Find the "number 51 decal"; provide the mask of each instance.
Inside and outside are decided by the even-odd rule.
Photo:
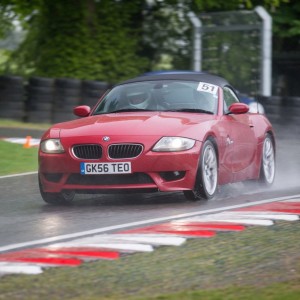
[[[197,88],[197,91],[207,92],[212,94],[216,95],[218,91],[218,86],[211,84],[203,82],[200,82]]]

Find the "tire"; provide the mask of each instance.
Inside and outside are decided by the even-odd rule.
[[[78,119],[78,117],[76,117],[73,113],[69,112],[54,112],[52,118],[52,122],[55,123],[59,123],[68,121]]]
[[[52,123],[52,115],[50,111],[40,111],[36,110],[38,111],[29,111],[27,112],[27,116],[26,120],[27,122],[36,123]]]
[[[39,96],[37,95],[29,95],[28,102],[28,103],[32,104],[39,103],[45,103],[52,104],[54,101],[54,97],[51,95],[40,94]]]
[[[107,82],[99,81],[83,81],[83,90],[107,90],[109,88],[109,84]]]
[[[39,177],[39,188],[42,198],[46,203],[54,205],[68,205],[72,204],[73,200],[75,196],[75,192],[73,191],[67,191],[59,193],[47,193],[43,191],[42,185]]]
[[[15,101],[2,101],[4,102],[0,102],[0,106],[2,110],[23,110],[24,108],[24,103],[20,101],[19,102]]]
[[[22,86],[11,87],[7,86],[8,87],[0,87],[1,97],[1,99],[10,98],[10,97],[14,98],[22,96],[22,98],[25,93],[25,88]]]
[[[54,89],[51,87],[43,87],[30,85],[30,86],[27,87],[27,91],[28,93],[31,97],[35,97],[46,96],[53,97],[54,93]]]
[[[56,88],[71,89],[81,89],[82,81],[77,79],[63,78],[57,78],[55,82]]]
[[[23,99],[23,96],[25,92],[25,89],[23,83],[23,78],[19,77],[7,76],[0,76],[0,98],[1,100],[12,101]]]
[[[60,108],[65,105],[73,105],[75,106],[82,102],[81,97],[75,97],[77,96],[71,97],[64,96],[60,96],[55,98],[55,104],[59,105],[59,109]]]
[[[56,91],[56,97],[61,98],[70,98],[81,97],[81,89],[69,88],[57,88]]]
[[[0,118],[3,118],[16,120],[23,121],[25,116],[25,113],[23,109],[15,109],[17,110],[11,109],[0,109]]]
[[[268,133],[265,138],[264,141],[263,145],[261,163],[260,170],[260,174],[258,182],[262,185],[265,186],[270,186],[273,184],[275,177],[276,164],[275,159],[275,152],[273,140],[272,136]]]
[[[19,76],[0,76],[0,86],[18,87],[23,85],[23,78]]]
[[[91,107],[94,107],[97,103],[99,99],[100,98],[83,98],[83,100],[81,104],[83,105],[87,105]]]
[[[41,102],[32,102],[31,104],[30,102],[29,109],[31,111],[46,111],[48,112],[49,114],[49,111],[51,116],[52,104],[53,103]]]
[[[55,80],[53,78],[35,77],[31,77],[29,80],[29,82],[30,86],[39,87],[45,87],[50,88],[52,89],[54,85]]]
[[[218,165],[217,152],[215,147],[212,141],[209,139],[205,141],[205,142],[202,148],[196,179],[195,186],[193,190],[184,191],[185,197],[189,200],[197,201],[198,200],[208,200],[213,198],[217,192],[218,184]]]
[[[89,91],[85,91],[83,92],[83,96],[84,100],[86,98],[94,98],[98,99],[102,96],[105,91],[106,90],[87,90]]]

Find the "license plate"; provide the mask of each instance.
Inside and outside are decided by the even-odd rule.
[[[124,174],[131,173],[131,162],[127,162],[109,163],[87,163],[83,162],[81,163],[80,164],[80,173],[84,175],[87,174]]]

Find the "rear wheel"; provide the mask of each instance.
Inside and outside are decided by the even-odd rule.
[[[217,191],[218,181],[218,168],[217,155],[215,147],[211,140],[206,140],[203,146],[201,153],[200,161],[197,174],[195,186],[193,190],[185,191],[184,192],[185,197],[190,200],[199,200],[203,199],[206,200],[210,199],[214,197]]]
[[[60,193],[52,193],[44,192],[43,189],[40,179],[39,180],[39,185],[40,193],[44,201],[49,204],[60,205],[67,205],[71,204],[75,196],[75,192],[71,190],[67,190]]]
[[[264,141],[262,153],[261,164],[259,181],[262,185],[269,186],[273,184],[275,177],[275,155],[274,146],[272,138],[270,134],[267,134]]]

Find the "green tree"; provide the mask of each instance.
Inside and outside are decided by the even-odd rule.
[[[268,10],[273,11],[278,15],[277,19],[280,25],[280,10],[275,8],[288,0],[231,0],[225,1],[215,0],[89,0],[0,0],[0,34],[5,35],[13,20],[19,20],[27,32],[26,38],[17,50],[13,52],[9,60],[7,72],[13,72],[19,75],[34,75],[50,77],[68,77],[84,79],[105,80],[116,82],[152,69],[164,66],[162,62],[167,61],[166,68],[189,68],[191,57],[191,34],[192,28],[186,14],[191,10],[197,13],[243,9],[250,9],[257,5],[264,5]],[[298,24],[295,19],[289,23],[291,33],[297,31]],[[297,0],[289,0],[295,4]]]
[[[254,0],[230,0],[226,1],[216,0],[187,0],[183,1],[177,0],[166,0],[164,1],[151,1],[152,5],[148,9],[145,14],[144,31],[148,52],[151,56],[152,68],[159,68],[163,66],[162,61],[166,60],[166,55],[171,61],[171,66],[178,69],[184,69],[191,68],[192,44],[192,26],[187,14],[191,11],[195,12],[196,14],[237,10],[253,9],[256,5],[263,5],[270,11],[275,10],[281,4],[289,0],[266,0],[262,1]],[[166,64],[167,69],[170,64]]]
[[[91,0],[54,0],[50,1],[40,0],[31,6],[32,11],[25,9],[23,5],[10,6],[14,11],[18,11],[21,16],[27,15],[26,25],[28,29],[27,38],[14,54],[11,61],[19,66],[19,72],[24,73],[28,70],[34,75],[52,77],[67,77],[113,81],[121,80],[138,74],[142,70],[146,70],[149,63],[147,59],[139,55],[140,46],[139,42],[141,33],[139,27],[132,26],[132,20],[140,9],[141,1],[117,1],[103,0],[99,1]]]
[[[276,51],[293,51],[300,50],[299,38],[300,34],[300,2],[296,0],[291,0],[286,3],[281,3],[283,4],[272,12],[273,17],[274,29],[275,43],[275,47]]]

